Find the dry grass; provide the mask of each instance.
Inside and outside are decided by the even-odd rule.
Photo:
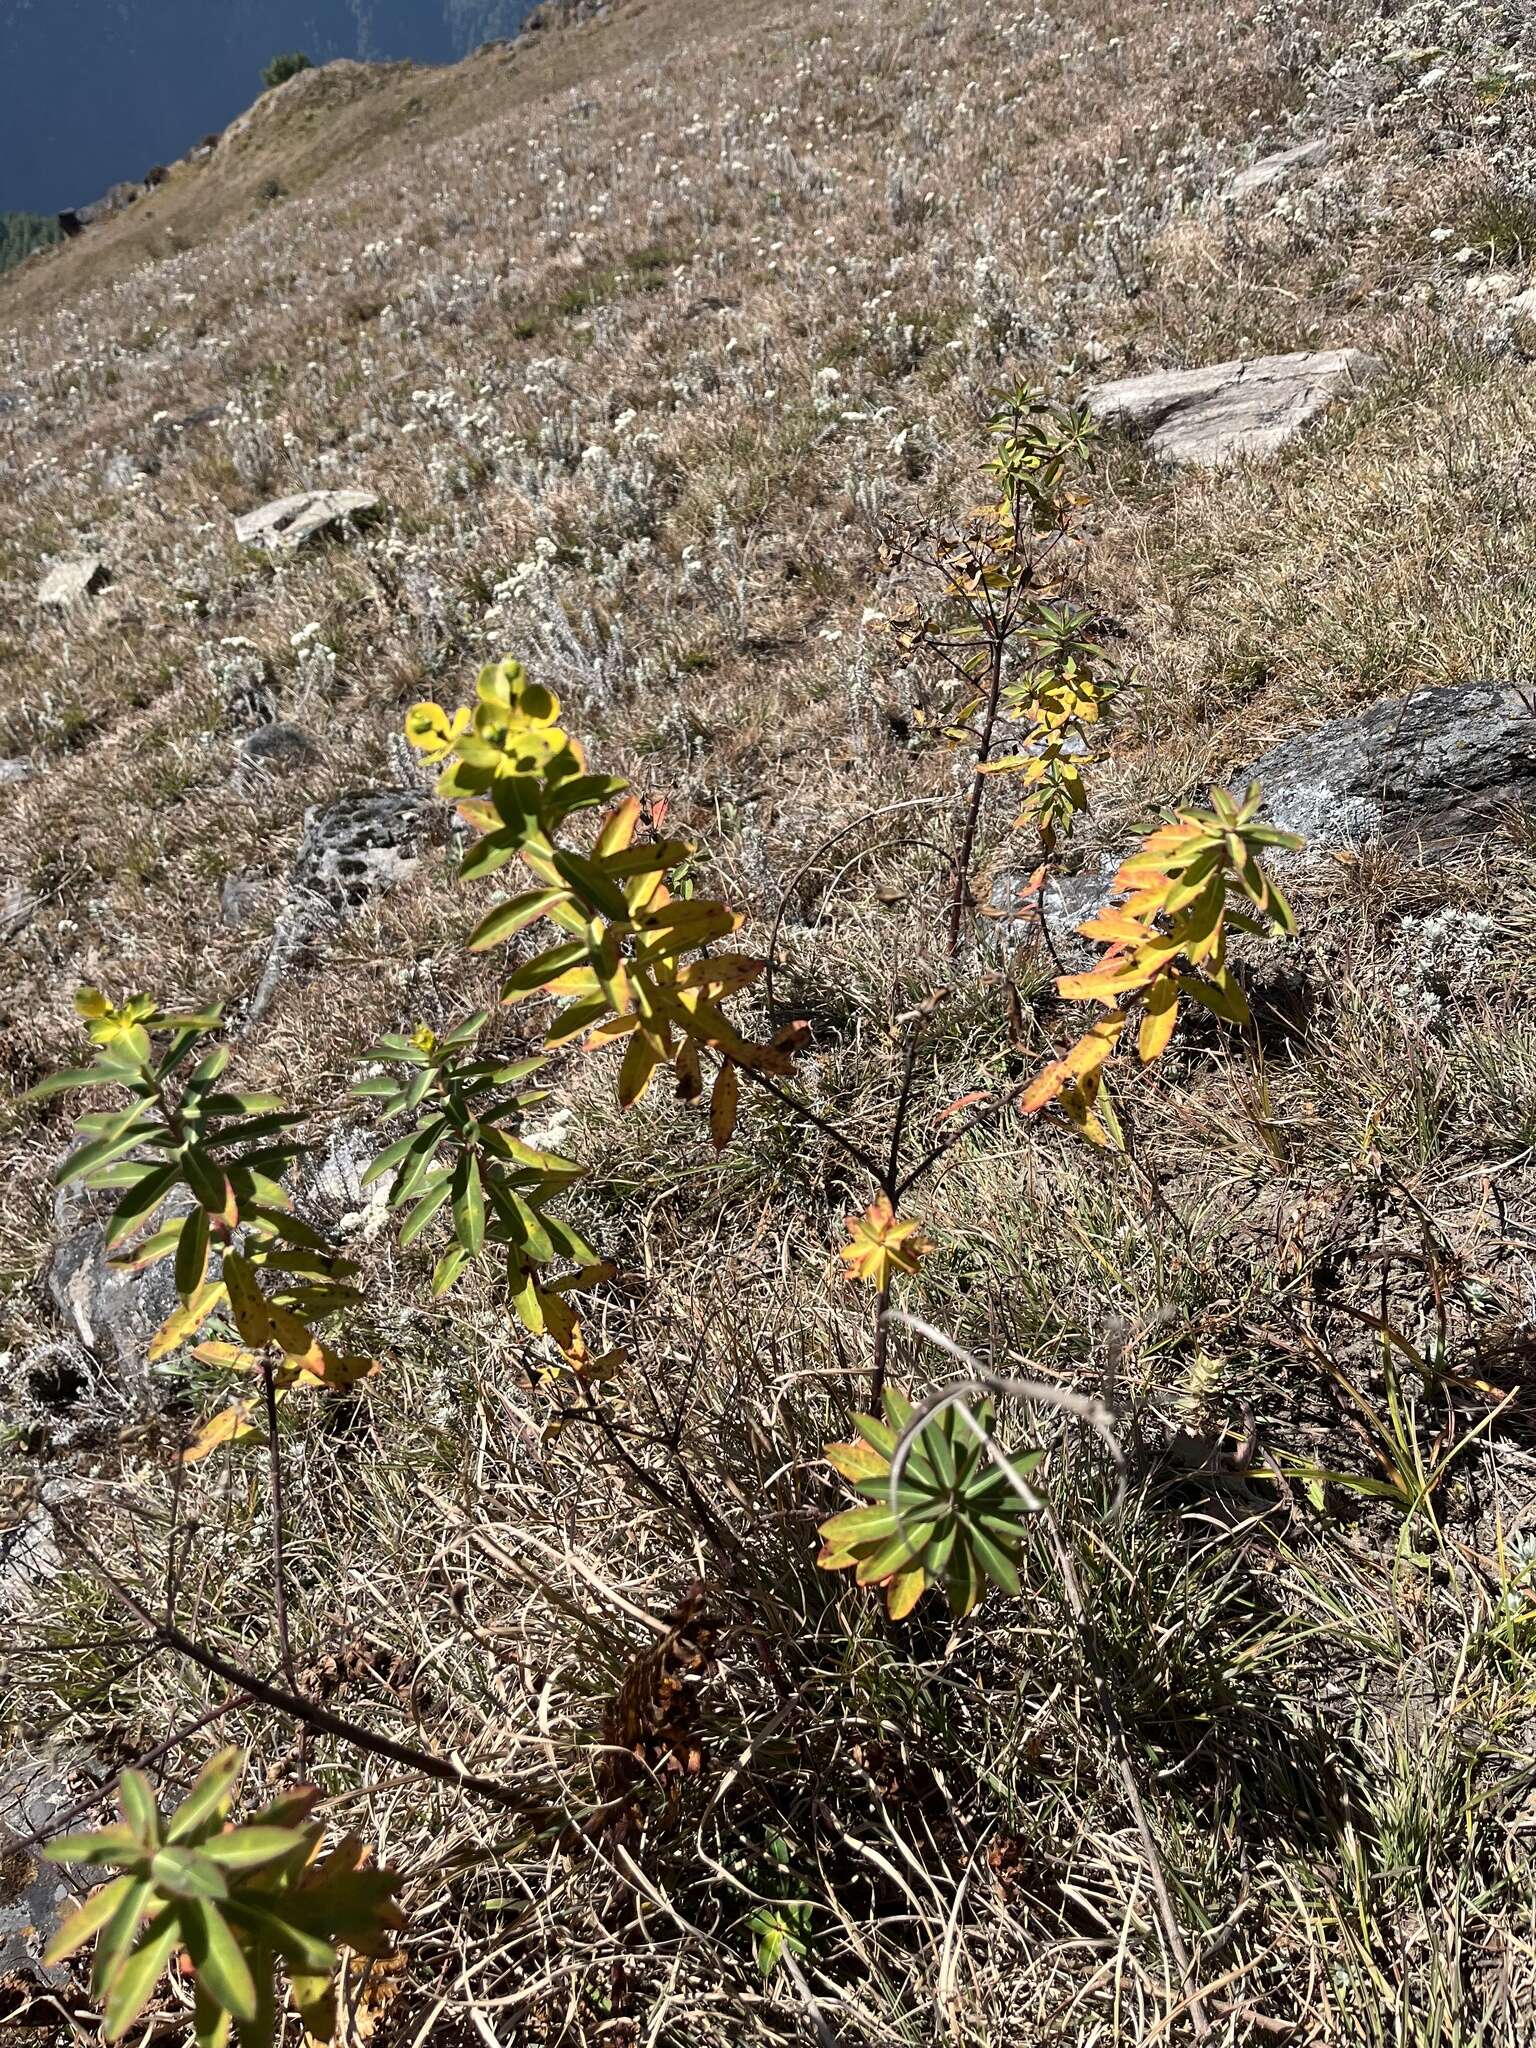
[[[756,927],[789,888],[784,984],[816,1026],[815,1099],[873,1139],[889,1120],[891,1005],[946,979],[933,859],[886,821],[801,876],[819,841],[876,806],[949,791],[951,764],[909,743],[910,686],[861,636],[878,521],[965,493],[990,393],[1019,373],[1068,396],[1100,373],[1322,343],[1383,354],[1390,372],[1367,398],[1262,470],[1169,477],[1110,447],[1096,469],[1087,566],[1129,670],[1092,832],[1116,844],[1131,819],[1339,708],[1426,682],[1533,673],[1532,373],[1450,259],[1476,235],[1497,255],[1533,181],[1529,82],[1487,91],[1498,20],[1421,5],[1395,26],[1340,0],[1303,25],[1270,5],[983,9],[965,3],[629,0],[604,20],[439,74],[388,72],[335,110],[299,96],[126,218],[0,283],[0,660],[0,747],[40,770],[0,793],[0,870],[17,898],[0,1017],[18,1090],[72,1050],[78,981],[236,1000],[259,979],[307,802],[402,773],[390,742],[414,697],[456,699],[490,653],[536,657],[602,761],[670,799]],[[695,1576],[722,1622],[721,1671],[702,1693],[702,1774],[623,1837],[557,1844],[323,1749],[310,1757],[335,1805],[413,1872],[410,1968],[377,2038],[389,2042],[1150,2044],[1191,2038],[1093,1696],[1101,1676],[1132,1739],[1217,2040],[1474,2048],[1532,2028],[1530,1228],[1536,1044],[1521,998],[1536,904],[1530,833],[1517,822],[1450,864],[1380,854],[1302,889],[1304,1016],[1263,1057],[1196,1041],[1131,1103],[1176,1224],[1126,1175],[1053,1134],[1011,1124],[955,1155],[924,1209],[939,1247],[913,1303],[992,1362],[1116,1397],[1134,1453],[1123,1496],[1096,1454],[1035,1416],[1097,1621],[1081,1639],[1042,1545],[1024,1599],[898,1628],[814,1566],[813,1524],[837,1499],[820,1459],[869,1357],[865,1314],[825,1268],[858,1189],[836,1154],[764,1104],[719,1166],[680,1107],[614,1112],[609,1076],[572,1072],[570,1147],[595,1164],[577,1218],[621,1264],[597,1318],[636,1358],[607,1423],[549,1425],[551,1397],[489,1290],[425,1311],[420,1262],[370,1242],[381,1375],[364,1396],[286,1416],[300,1654],[348,1712],[515,1779],[539,1805],[591,1799],[606,1700]],[[378,1030],[455,1017],[494,985],[460,947],[473,903],[435,851],[421,877],[308,949],[241,1060],[331,1120],[352,1061]],[[211,1703],[201,1678],[126,1638],[84,1572],[61,1570],[4,1671],[0,1730],[128,1755]],[[264,1466],[241,1455],[199,1469],[183,1496],[182,1616],[236,1657],[271,1659]],[[165,1422],[7,1453],[157,1587],[173,1508],[165,1444],[212,1389],[193,1383]],[[56,1228],[44,1182],[67,1120],[12,1106],[0,1124],[0,1310],[16,1365],[53,1331],[41,1275]],[[982,950],[939,1019],[919,1078],[922,1112],[1019,1069]],[[278,706],[321,742],[308,769],[237,794],[223,686],[237,636],[265,661]],[[278,565],[234,545],[231,513],[324,482],[377,490],[384,518]],[[1326,120],[1339,154],[1309,185],[1236,213],[1218,198],[1225,172]],[[113,588],[66,620],[31,604],[46,558],[90,546],[112,562]],[[787,1912],[806,1956],[761,1980],[752,1916]],[[259,880],[255,921],[231,930],[216,909],[227,874]],[[1441,45],[1448,81],[1407,95],[1404,49]],[[274,1777],[297,1763],[289,1730],[240,1723]],[[686,1473],[719,1509],[731,1542],[711,1548],[681,1489]],[[903,1338],[897,1363],[920,1386],[950,1369]],[[114,489],[104,465],[126,451],[152,473]],[[1493,936],[1463,958],[1455,933],[1482,916]],[[1351,1487],[1394,1470],[1395,1503]],[[1009,854],[1002,799],[984,851]]]

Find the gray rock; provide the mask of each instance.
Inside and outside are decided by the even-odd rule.
[[[50,1261],[47,1274],[48,1290],[60,1317],[84,1351],[102,1364],[120,1368],[132,1382],[148,1384],[144,1354],[149,1340],[176,1305],[177,1297],[169,1259],[138,1273],[114,1270],[108,1263],[103,1226],[84,1222],[61,1240]]]
[[[229,929],[240,929],[246,924],[259,904],[263,891],[263,884],[260,877],[248,875],[230,875],[223,880],[220,890],[220,918]]]
[[[235,519],[236,538],[241,544],[286,552],[296,549],[331,525],[376,510],[380,501],[372,493],[356,490],[323,490],[307,492],[272,502]]]
[[[10,939],[30,925],[41,907],[41,899],[18,886],[12,885],[0,890],[0,940]]]
[[[306,812],[304,834],[289,882],[295,897],[341,915],[359,909],[372,897],[416,873],[435,807],[429,798],[413,791],[351,792]]]
[[[126,452],[119,452],[110,457],[104,468],[104,479],[108,486],[116,491],[130,488],[151,473],[137,458]]]
[[[1103,910],[1113,892],[1113,878],[1119,862],[1103,855],[1079,873],[1049,877],[1040,894],[1038,913],[1033,905],[1021,903],[1020,891],[1030,880],[1029,869],[1003,870],[995,876],[991,900],[994,911],[1015,914],[999,919],[998,932],[1005,944],[1018,944],[1040,936],[1042,923],[1049,940],[1048,951],[1064,972],[1084,972],[1099,956],[1099,947],[1077,935],[1077,927]]]
[[[95,1759],[83,1754],[60,1758],[13,1754],[0,1762],[0,1985],[20,1977],[50,1987],[69,1982],[67,1966],[45,1967],[40,1959],[69,1908],[107,1873],[81,1868],[68,1871],[42,1861],[37,1850],[20,1845],[58,1831],[79,1798],[109,1779],[110,1773]]]
[[[60,560],[46,575],[37,592],[37,602],[40,606],[62,609],[71,607],[94,595],[111,580],[104,559],[96,554]]]
[[[114,1438],[128,1421],[143,1418],[150,1409],[147,1375],[140,1368],[138,1389],[134,1391],[117,1359],[98,1359],[85,1352],[73,1335],[60,1341],[39,1343],[23,1353],[0,1354],[0,1424],[55,1451]]]
[[[324,1152],[312,1155],[300,1163],[305,1213],[318,1218],[338,1239],[358,1235],[367,1243],[389,1226],[389,1198],[396,1175],[390,1170],[365,1188],[362,1181],[380,1146],[371,1130],[336,1128]]]
[[[239,746],[237,757],[239,768],[247,774],[291,774],[315,762],[320,757],[317,745],[299,726],[277,721],[258,726]]]
[[[1093,388],[1085,396],[1090,412],[1105,425],[1123,428],[1143,438],[1152,453],[1167,462],[1211,467],[1274,454],[1335,402],[1356,394],[1382,374],[1382,361],[1353,348],[1257,358],[1115,380]]]
[[[0,1617],[17,1617],[33,1604],[39,1585],[56,1574],[62,1562],[51,1515],[42,1505],[29,1506],[18,1518],[0,1526]]]
[[[328,923],[360,912],[374,897],[415,874],[428,839],[445,829],[445,808],[417,791],[351,792],[305,812],[305,830],[289,879],[289,897],[279,917],[262,976],[238,1023],[240,1034],[248,1035],[266,1012],[283,981]]]
[[[1380,838],[1441,851],[1466,838],[1488,833],[1512,808],[1536,805],[1536,690],[1512,683],[1492,682],[1428,688],[1402,698],[1382,700],[1356,716],[1332,720],[1314,731],[1271,748],[1236,782],[1257,781],[1263,786],[1265,816],[1273,822],[1302,835],[1313,849],[1343,848]]]
[[[0,787],[19,784],[31,778],[35,771],[34,764],[26,758],[20,757],[0,758]]]
[[[1322,166],[1329,161],[1333,153],[1333,143],[1327,138],[1314,138],[1287,149],[1264,156],[1247,169],[1233,175],[1226,184],[1225,196],[1233,200],[1239,200],[1282,183],[1295,171]]]

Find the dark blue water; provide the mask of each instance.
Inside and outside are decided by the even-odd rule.
[[[93,200],[112,184],[179,157],[204,135],[223,127],[258,96],[261,70],[275,53],[302,48],[317,64],[337,56],[451,62],[488,38],[514,32],[533,0],[0,0],[0,211],[53,212]]]

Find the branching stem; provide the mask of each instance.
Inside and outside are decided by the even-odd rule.
[[[417,1773],[469,1793],[499,1807],[524,1813],[538,1811],[523,1790],[469,1771],[461,1764],[368,1730],[322,1706],[263,1679],[184,1633],[169,1616],[158,1619],[141,1599],[75,1536],[71,1540],[81,1549],[90,1570],[158,1645],[169,1649],[258,1702],[291,1719],[307,1729],[387,1759]]]

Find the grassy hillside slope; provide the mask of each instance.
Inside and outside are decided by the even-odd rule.
[[[480,661],[515,652],[562,693],[566,724],[705,846],[700,876],[752,910],[756,948],[785,895],[784,986],[816,1034],[803,1078],[817,1105],[878,1144],[895,1086],[890,1017],[950,982],[916,1080],[919,1121],[1052,1046],[1051,962],[980,930],[956,969],[942,950],[942,884],[921,841],[854,830],[872,809],[955,791],[954,758],[924,743],[922,685],[866,633],[882,525],[969,500],[993,395],[1020,376],[1065,399],[1114,374],[1313,347],[1368,349],[1387,365],[1369,392],[1267,464],[1170,473],[1112,437],[1093,458],[1082,570],[1126,677],[1076,862],[1326,716],[1425,684],[1536,675],[1533,338],[1496,313],[1536,255],[1535,54],[1519,8],[1225,5],[1166,0],[983,8],[962,0],[622,0],[603,17],[440,72],[337,70],[280,89],[218,150],[126,214],[0,281],[0,751],[30,771],[0,786],[0,1047],[15,1091],[75,1053],[77,983],[244,1004],[270,962],[306,808],[356,787],[417,785],[396,736],[416,698],[461,702]],[[411,1870],[409,1959],[375,2043],[1182,2042],[1462,2044],[1520,2038],[1534,2008],[1529,1738],[1536,1723],[1530,1360],[1536,1044],[1526,997],[1536,881],[1528,817],[1442,853],[1380,849],[1315,870],[1297,895],[1309,1008],[1259,1059],[1198,1039],[1132,1096],[1161,1192],[1062,1133],[1012,1118],[952,1156],[923,1210],[939,1249],[907,1303],[993,1363],[1121,1403],[1130,1474],[1058,1444],[1054,1484],[1094,1609],[1085,1640],[1042,1542],[1023,1597],[900,1626],[815,1564],[815,1524],[842,1496],[820,1459],[868,1362],[867,1304],[826,1272],[856,1196],[839,1156],[767,1107],[717,1163],[690,1110],[655,1093],[624,1117],[593,1063],[572,1061],[562,1146],[594,1164],[579,1214],[619,1270],[593,1319],[636,1360],[602,1427],[566,1423],[496,1291],[474,1284],[425,1311],[420,1255],[396,1253],[343,1171],[336,1212],[371,1264],[382,1373],[354,1404],[286,1416],[295,1626],[308,1680],[356,1716],[579,1804],[605,1702],[696,1575],[724,1620],[697,1781],[626,1836],[497,1835],[468,1803],[310,1750],[337,1813]],[[241,1071],[316,1104],[331,1149],[353,1142],[338,1090],[374,1037],[493,998],[500,970],[461,948],[473,905],[438,843],[417,876],[289,956]],[[196,1373],[180,1410],[10,1438],[21,1494],[53,1485],[158,1588],[173,1515],[198,1518],[180,1594],[210,1642],[271,1664],[263,1459],[245,1451],[196,1469],[173,1510],[168,1444],[213,1395]],[[0,1746],[60,1739],[123,1757],[216,1704],[220,1688],[124,1636],[89,1574],[62,1563],[0,1681]],[[0,1311],[13,1372],[58,1334],[46,1285],[64,1112],[12,1103],[0,1113]],[[269,498],[324,485],[377,492],[380,517],[286,560],[239,547],[232,517]],[[1167,1952],[1142,1838],[1107,1763],[1102,1697],[1127,1733],[1193,1961],[1188,1984]],[[286,774],[237,771],[235,682],[254,673],[314,747]],[[1222,187],[1259,153],[1323,132],[1336,146],[1324,170],[1241,206]],[[52,560],[99,553],[113,581],[72,613],[33,602]],[[680,1469],[706,1489],[758,1576],[709,1549],[670,1488]],[[274,1779],[299,1766],[287,1729],[240,1723]],[[906,1332],[894,1368],[918,1388],[950,1369]],[[806,1950],[762,1974],[756,1950],[775,1913]],[[1020,857],[999,789],[978,866]],[[819,851],[844,826],[858,862]]]

